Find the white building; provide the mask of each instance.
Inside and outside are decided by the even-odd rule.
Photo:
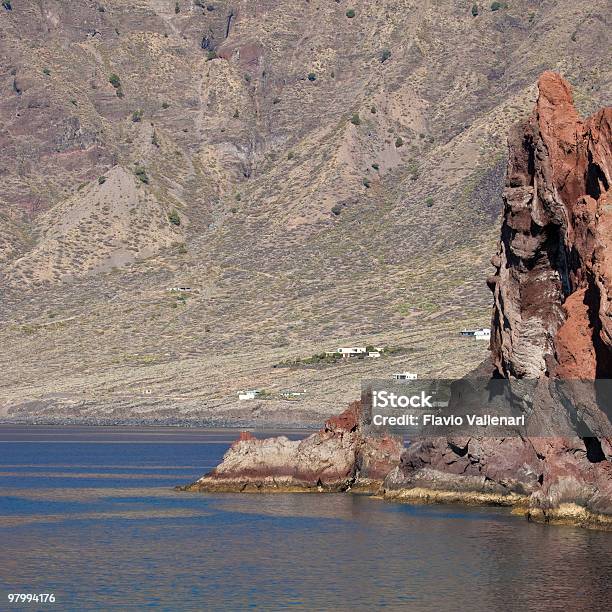
[[[368,352],[368,357],[373,358],[378,358],[381,356],[381,352],[379,351],[372,351]]]
[[[465,329],[460,332],[460,335],[469,337],[473,337],[480,340],[489,340],[491,336],[491,332],[490,328],[478,328],[476,329]]]
[[[302,391],[282,390],[280,394],[282,398],[287,399],[296,399],[306,394],[306,390]]]
[[[417,374],[406,371],[400,373],[396,373],[392,375],[392,378],[398,381],[415,380],[417,379]]]
[[[341,347],[334,352],[344,356],[348,356],[364,354],[367,352],[365,347]]]
[[[260,391],[258,390],[248,390],[238,394],[239,401],[240,400],[252,400],[256,398],[260,393]]]

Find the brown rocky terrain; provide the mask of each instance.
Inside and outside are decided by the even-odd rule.
[[[365,435],[359,420],[361,416],[359,402],[354,402],[345,412],[326,421],[324,428],[304,439],[292,441],[283,436],[274,438],[258,439],[246,432],[232,445],[219,466],[201,479],[184,489],[190,491],[295,492],[349,491],[374,492],[379,489],[386,475],[398,463],[402,449],[402,442],[393,436],[374,437]]]
[[[588,437],[427,438],[413,441],[386,476],[379,491],[387,498],[407,501],[481,503],[516,506],[531,519],[612,528],[612,426],[593,389],[587,394],[584,381],[612,378],[612,345],[610,331],[612,308],[610,253],[612,246],[610,193],[612,172],[611,106],[601,110],[583,122],[576,113],[568,83],[556,73],[546,72],[539,78],[537,103],[530,119],[511,132],[501,238],[494,260],[497,274],[488,280],[495,297],[490,358],[479,369],[490,376],[537,379],[535,410],[543,424],[567,415],[564,400],[576,407],[579,420],[588,423]],[[244,441],[229,451],[220,467],[193,485],[198,490],[213,490],[236,471],[246,476],[253,457],[252,447],[276,448],[281,441]],[[329,436],[338,452],[342,452],[341,479],[358,472],[358,454],[364,438],[381,445],[383,438],[366,434],[360,427],[359,447],[349,438],[355,457],[352,471],[346,461],[346,438]],[[331,454],[302,455],[294,453],[283,468],[309,473],[311,466],[319,466]],[[257,455],[257,483],[265,481],[268,453]],[[560,378],[567,382],[566,398],[558,399],[551,385]],[[316,442],[327,430],[306,440],[309,446]],[[303,479],[312,488],[315,475]]]
[[[535,111],[528,124],[513,131],[510,138],[510,159],[504,194],[505,212],[499,251],[493,260],[497,273],[490,280],[495,300],[493,324],[492,359],[500,376],[537,377],[548,374],[562,378],[592,379],[612,377],[612,241],[612,218],[610,214],[610,191],[612,179],[612,112],[610,108],[602,109],[583,122],[576,111],[568,84],[555,73],[546,73],[539,79],[539,96]]]
[[[484,283],[497,233],[507,129],[532,108],[537,76],[546,68],[557,70],[572,83],[579,112],[587,114],[610,101],[607,3],[603,0],[545,2],[514,0],[494,12],[483,2],[473,17],[471,1],[414,2],[310,1],[75,0],[71,2],[13,0],[0,6],[0,367],[0,419],[8,420],[166,421],[315,423],[334,413],[358,394],[360,379],[408,369],[425,376],[462,376],[486,357],[486,345],[457,337],[459,328],[488,324],[491,300]],[[273,368],[280,362],[338,346],[369,343],[407,348],[387,359],[351,362],[328,368]],[[238,403],[237,390],[258,387],[273,393],[267,401]],[[299,402],[283,402],[277,393],[286,388],[308,391]],[[200,290],[178,299],[166,290],[183,284]]]

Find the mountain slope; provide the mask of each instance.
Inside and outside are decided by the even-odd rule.
[[[86,1],[33,3],[15,0],[10,11],[0,9],[0,143],[2,147],[0,206],[1,366],[6,373],[4,410],[19,411],[24,402],[43,402],[49,413],[122,416],[143,410],[163,416],[217,414],[221,408],[245,410],[233,400],[241,387],[307,387],[307,400],[289,405],[280,401],[257,402],[256,413],[270,411],[287,421],[299,413],[330,413],[355,394],[361,378],[405,369],[461,375],[481,359],[487,348],[455,339],[457,328],[489,323],[491,301],[483,282],[495,244],[508,127],[532,109],[537,75],[545,68],[557,69],[572,82],[579,111],[587,113],[609,101],[610,88],[605,1],[516,2],[495,12],[483,4],[474,18],[471,2],[299,2]],[[306,357],[337,345],[373,342],[411,349],[376,363],[352,363],[320,370],[272,368],[287,358]],[[97,180],[116,172],[134,174],[132,185],[123,174],[127,198],[109,197],[108,219],[119,218],[117,227],[95,212],[107,184]],[[61,229],[71,214],[94,221],[78,230]],[[181,301],[166,291],[179,284],[200,289]],[[167,218],[176,210],[180,227]],[[144,170],[147,184],[134,175]]]

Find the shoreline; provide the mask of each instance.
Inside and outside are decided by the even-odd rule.
[[[510,508],[511,514],[524,517],[527,522],[563,526],[569,526],[608,532],[612,532],[612,516],[592,512],[574,503],[562,503],[556,508],[546,509],[529,507],[529,496],[512,493],[504,495],[474,492],[461,492],[446,490],[425,489],[420,487],[413,489],[399,489],[390,495],[385,493],[379,496],[382,500],[419,505],[440,504],[480,507],[501,507]]]
[[[276,422],[258,422],[254,421],[248,422],[240,422],[220,420],[211,421],[191,419],[185,420],[175,419],[65,419],[38,419],[34,420],[26,419],[0,419],[0,426],[16,426],[33,427],[37,426],[58,427],[160,427],[193,429],[197,428],[204,429],[225,429],[235,431],[252,430],[256,432],[279,431],[295,431],[314,432],[320,429],[320,423],[314,422],[310,424],[291,424],[282,421]]]
[[[230,494],[263,495],[296,494],[337,494],[364,495],[383,502],[423,506],[430,505],[445,505],[463,507],[496,507],[509,509],[510,514],[523,517],[526,521],[540,524],[580,528],[608,532],[612,532],[612,516],[592,512],[574,503],[562,503],[559,507],[546,510],[529,506],[529,496],[514,493],[504,494],[486,493],[474,491],[460,491],[429,489],[422,487],[389,491],[381,491],[381,482],[376,486],[372,483],[345,487],[335,486],[311,486],[304,484],[278,481],[267,483],[245,483],[237,480],[232,482],[207,483],[205,487],[196,483],[175,486],[174,491],[198,494]]]

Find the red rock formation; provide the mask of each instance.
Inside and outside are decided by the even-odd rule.
[[[532,116],[527,123],[514,129],[509,140],[510,155],[504,199],[505,207],[499,251],[493,260],[497,272],[489,281],[495,300],[491,346],[494,365],[500,376],[537,377],[545,373],[562,378],[612,378],[612,207],[609,201],[612,178],[611,130],[612,108],[602,109],[583,123],[573,105],[571,92],[563,77],[546,71],[539,80],[539,96]]]
[[[247,431],[241,431],[239,435],[239,438],[233,443],[234,445],[240,442],[252,440],[256,439],[254,435],[251,432]]]
[[[381,485],[383,479],[398,462],[402,448],[401,441],[392,437],[382,436],[376,437],[363,435],[359,421],[360,409],[359,402],[353,402],[345,412],[326,421],[324,428],[303,440],[292,441],[284,436],[259,440],[250,435],[242,437],[229,448],[221,464],[187,489],[205,491],[276,491],[313,490],[338,491],[356,487],[365,490],[374,491]]]
[[[539,400],[536,406],[540,422],[546,423],[558,407],[550,391],[549,380],[612,378],[612,205],[610,187],[612,180],[612,108],[605,108],[583,122],[576,112],[568,84],[558,75],[547,71],[539,80],[539,96],[531,119],[513,130],[509,139],[509,159],[504,199],[505,207],[498,253],[491,260],[497,271],[488,282],[494,294],[491,353],[496,376],[539,379]],[[612,527],[612,449],[609,418],[599,409],[595,393],[587,386],[572,382],[567,388],[568,398],[587,420],[595,437],[584,438],[440,439],[418,441],[403,454],[401,464],[385,480],[387,496],[417,499],[462,500],[490,503],[524,504],[530,517]]]

